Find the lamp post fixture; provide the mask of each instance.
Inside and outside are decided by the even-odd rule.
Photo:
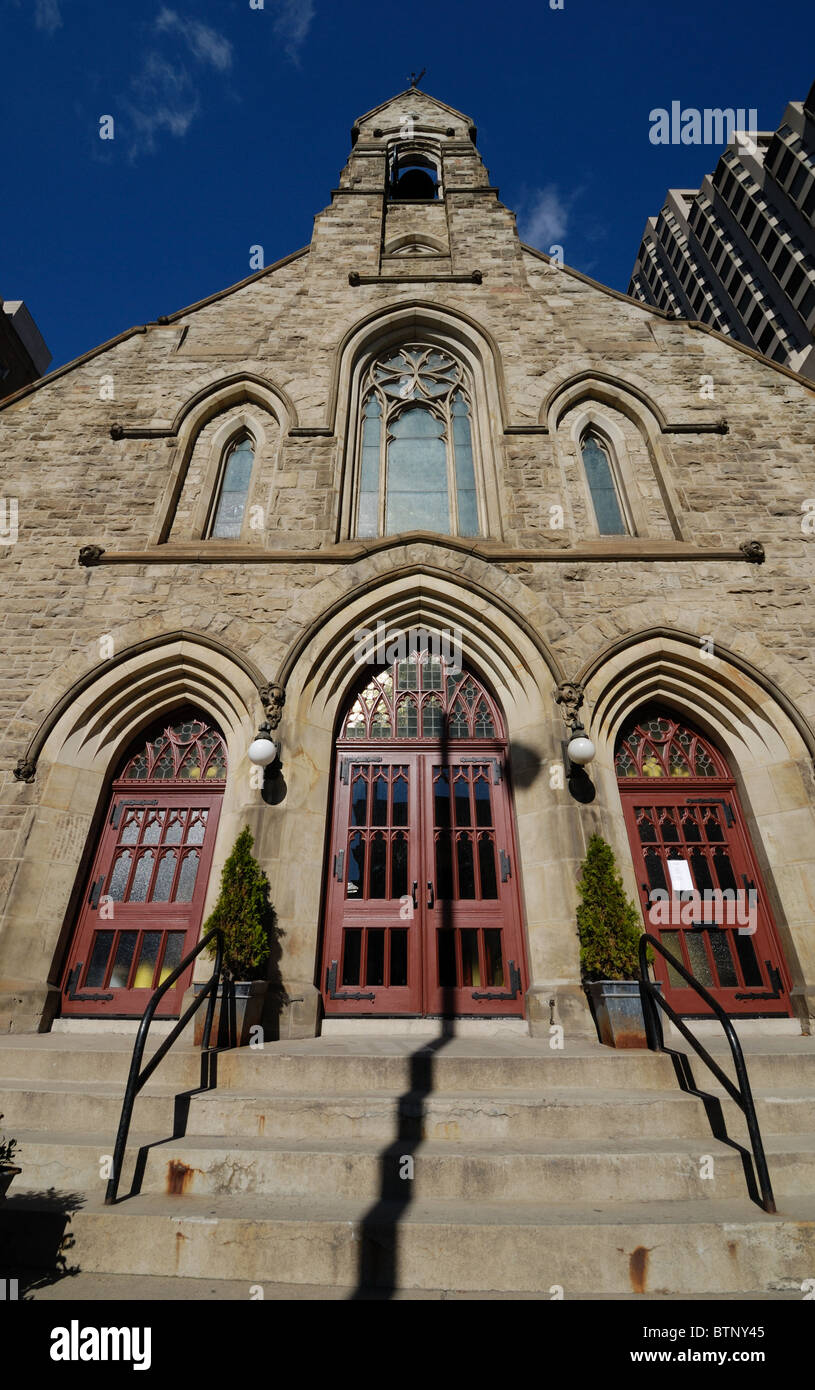
[[[248,749],[248,756],[253,765],[265,768],[272,764],[278,756],[279,748],[271,736],[272,731],[269,723],[265,721],[260,724],[257,734]]]
[[[596,749],[592,740],[587,736],[583,724],[576,719],[571,728],[571,735],[566,751],[571,763],[581,768],[591,762],[595,755]]]

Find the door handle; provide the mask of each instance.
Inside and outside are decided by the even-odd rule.
[[[418,881],[413,881],[411,895],[413,908],[418,910],[418,901],[417,897]]]
[[[435,900],[432,881],[427,880],[427,908],[433,908]]]

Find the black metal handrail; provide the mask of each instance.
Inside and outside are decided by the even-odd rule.
[[[654,1051],[665,1051],[662,1022],[656,1003],[663,1009],[745,1115],[755,1168],[761,1193],[761,1205],[767,1213],[776,1213],[776,1207],[743,1052],[731,1019],[716,999],[655,936],[644,932],[639,941],[640,988],[648,1047]],[[730,1047],[738,1081],[737,1086],[718,1065],[663,996],[658,985],[648,978],[647,950],[649,945],[660,953],[711,1009],[722,1025]]]
[[[135,1099],[162,1059],[204,1001],[209,999],[202,1042],[201,1086],[211,1085],[208,1063],[211,1051],[210,1042],[216,995],[222,972],[223,936],[221,929],[216,927],[206,935],[152,994],[140,1023],[133,1052],[114,1148],[111,1175],[106,1186],[105,1205],[115,1203]],[[149,1027],[161,998],[214,938],[216,942],[215,962],[212,976],[142,1070],[141,1065]]]

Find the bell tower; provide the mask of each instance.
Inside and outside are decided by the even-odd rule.
[[[514,214],[501,204],[476,146],[476,129],[470,117],[413,86],[360,117],[351,129],[352,148],[329,207],[316,217],[312,246],[313,270],[325,275],[329,258],[339,273],[357,277],[356,283],[383,279],[428,281],[489,275],[490,283],[511,281],[519,286],[525,279]]]

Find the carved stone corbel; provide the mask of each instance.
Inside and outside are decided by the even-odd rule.
[[[763,545],[760,541],[752,540],[741,544],[739,548],[741,552],[749,563],[760,564],[764,563],[765,559],[765,550]]]
[[[96,565],[104,554],[105,552],[104,548],[94,544],[82,546],[79,551],[78,562],[81,566],[88,567]]]
[[[276,729],[281,721],[283,708],[285,704],[285,691],[282,686],[272,683],[268,683],[259,689],[259,697],[264,710],[266,721],[271,729]]]
[[[560,706],[562,715],[566,723],[572,726],[578,721],[580,709],[583,703],[583,686],[576,682],[564,681],[559,683],[555,696],[556,703]]]
[[[35,780],[36,768],[36,763],[32,760],[22,758],[18,762],[13,772],[15,779],[27,783],[31,783]]]

